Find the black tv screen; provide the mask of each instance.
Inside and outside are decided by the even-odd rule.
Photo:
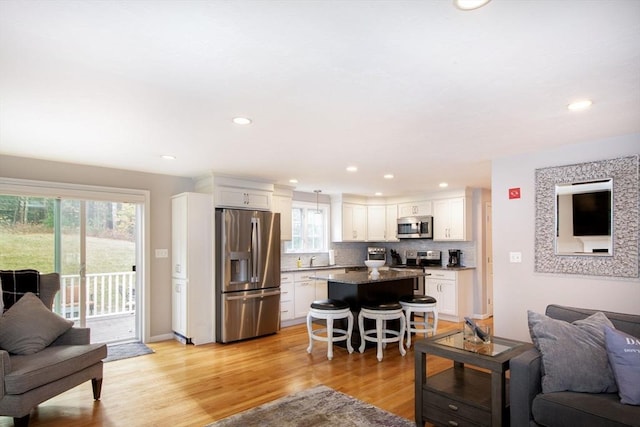
[[[573,232],[574,236],[600,236],[611,235],[611,190],[593,192],[576,194],[572,194],[573,214]]]

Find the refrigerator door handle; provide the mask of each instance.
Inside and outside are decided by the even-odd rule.
[[[261,269],[262,256],[261,255],[262,250],[261,233],[261,223],[260,218],[255,218],[255,217],[251,219],[252,227],[251,245],[252,249],[252,282],[259,283],[262,272]]]
[[[260,298],[280,295],[282,293],[279,291],[274,291],[272,292],[264,293],[248,295],[232,296],[225,296],[225,300],[230,301],[236,300],[255,299]]]

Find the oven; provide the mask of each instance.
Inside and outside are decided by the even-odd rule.
[[[405,271],[409,269],[423,270],[423,266],[419,265],[418,252],[416,251],[411,251],[409,250],[405,252],[406,264],[401,265],[397,265],[390,267],[390,270],[395,271]],[[425,285],[424,276],[419,276],[414,281],[414,287],[413,291],[414,295],[425,295]]]
[[[368,247],[367,250],[367,260],[381,260],[386,261],[386,248],[382,247]]]

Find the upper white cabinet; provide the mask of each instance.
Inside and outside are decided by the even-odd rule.
[[[396,236],[397,226],[397,205],[371,205],[367,206],[367,241],[377,242],[390,241],[398,241]]]
[[[215,205],[219,207],[233,207],[249,209],[264,210],[271,210],[272,206],[272,192],[256,189],[240,188],[221,186],[217,186],[215,193]]]
[[[382,205],[375,206],[367,206],[367,241],[384,241],[386,238],[386,207]]]
[[[398,204],[398,216],[401,217],[417,216],[432,215],[432,202],[427,200],[428,201],[411,202]]]
[[[443,241],[458,241],[469,240],[471,237],[471,223],[472,219],[471,208],[472,208],[470,200],[466,197],[457,197],[448,199],[436,200],[433,203],[434,230],[433,239]]]
[[[397,229],[398,209],[398,205],[392,204],[394,205],[386,205],[386,224],[385,241],[400,241],[397,237]]]
[[[288,241],[292,240],[292,191],[280,191],[276,188],[272,198],[272,211],[280,214],[281,241]]]
[[[332,241],[337,242],[347,242],[366,241],[367,237],[367,206],[363,204],[359,204],[344,202],[333,202],[331,211]]]

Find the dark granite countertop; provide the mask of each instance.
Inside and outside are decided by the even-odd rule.
[[[282,268],[281,271],[283,273],[297,272],[320,271],[334,269],[360,268],[366,269],[366,266],[362,265],[339,265],[328,265],[309,267],[308,266],[297,268],[298,267]]]
[[[330,274],[322,275],[322,273],[317,274],[316,277],[320,279],[347,284],[352,284],[356,285],[361,284],[389,281],[415,278],[426,275],[423,271],[419,270],[395,271],[390,271],[382,270],[378,276],[371,275],[369,271],[355,271],[342,274]]]

